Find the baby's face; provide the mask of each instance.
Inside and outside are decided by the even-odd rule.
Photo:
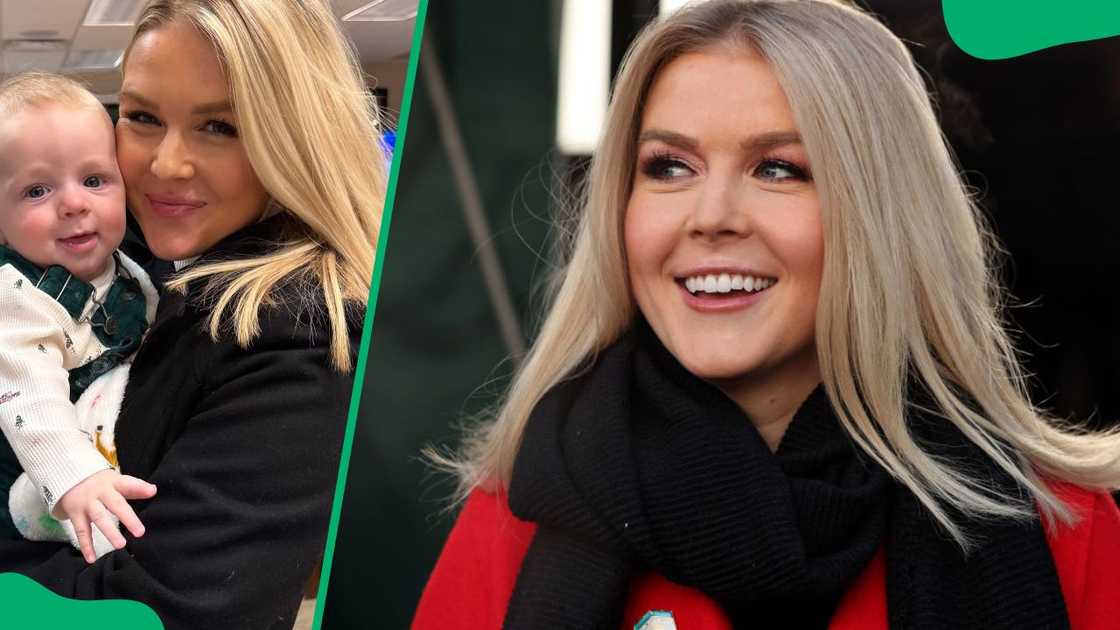
[[[40,266],[60,265],[82,280],[93,279],[105,270],[111,255],[123,239],[125,224],[125,193],[116,160],[113,128],[107,115],[102,111],[49,106],[23,109],[0,124],[0,235],[23,257]]]

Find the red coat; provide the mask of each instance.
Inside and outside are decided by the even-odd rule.
[[[419,630],[483,630],[500,628],[524,556],[535,533],[535,524],[516,519],[510,512],[504,496],[476,491],[467,501],[425,589],[412,627]],[[1055,488],[1083,518],[1073,527],[1048,528],[1048,538],[1069,614],[1072,630],[1114,630],[1120,627],[1120,512],[1110,496],[1064,485]],[[673,583],[653,572],[635,577],[631,585],[622,627],[630,630],[642,615],[653,609],[671,610],[679,630],[712,629],[731,629],[731,624],[718,605],[699,591]],[[830,625],[832,630],[887,630],[885,551],[882,547],[843,598]]]

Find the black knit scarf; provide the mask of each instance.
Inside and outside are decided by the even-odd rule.
[[[503,625],[508,629],[619,629],[631,577],[648,569],[705,593],[723,606],[736,628],[826,628],[842,596],[885,540],[888,557],[888,608],[891,629],[976,628],[1069,628],[1056,571],[1040,523],[968,521],[965,526],[980,546],[966,558],[911,494],[859,453],[839,424],[820,388],[798,410],[776,453],[772,453],[741,410],[720,391],[685,371],[641,324],[600,355],[585,375],[557,386],[533,411],[516,461],[508,500],[517,517],[538,523],[537,533],[523,562]],[[957,460],[1014,492],[1016,486],[955,433],[921,421]]]

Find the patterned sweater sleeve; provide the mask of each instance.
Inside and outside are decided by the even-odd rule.
[[[10,265],[0,267],[0,311],[4,324],[0,327],[0,427],[24,469],[50,507],[72,487],[92,474],[111,467],[80,428],[74,405],[70,401],[68,364],[79,362],[72,331],[78,327],[64,308],[36,288]]]

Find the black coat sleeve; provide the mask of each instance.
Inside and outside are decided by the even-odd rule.
[[[229,343],[212,344],[210,356],[194,365],[201,395],[190,417],[147,479],[158,487],[157,497],[134,505],[147,530],[144,536],[88,566],[73,549],[21,541],[0,543],[0,570],[18,570],[64,596],[86,599],[123,598],[145,602],[159,614],[166,628],[290,628],[306,578],[322,554],[353,380],[331,369],[326,338],[314,345],[283,317],[279,326],[262,319],[264,330],[247,351]]]

